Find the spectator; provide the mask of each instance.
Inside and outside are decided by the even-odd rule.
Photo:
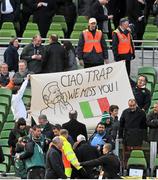
[[[111,134],[112,130],[112,121],[109,113],[105,111],[104,111],[102,115],[102,117],[101,121],[105,126],[105,131],[109,134]]]
[[[42,63],[43,59],[44,47],[41,43],[42,43],[42,40],[40,35],[35,35],[32,40],[32,43],[29,44],[24,47],[20,58],[26,60],[27,64],[28,70],[35,73],[35,74],[40,73],[41,73],[42,69]]]
[[[3,0],[3,1],[1,0],[0,13],[0,20],[1,18],[0,25],[0,30],[2,25],[5,22],[13,22],[14,24],[14,26],[16,30],[17,37],[18,37],[18,33],[19,29],[18,29],[20,14],[20,0]]]
[[[14,129],[12,129],[9,135],[8,142],[9,147],[10,145],[11,151],[11,155],[14,156],[15,154],[16,143],[18,142],[18,138],[20,137],[24,137],[28,135],[29,127],[26,126],[26,120],[23,118],[19,118],[16,124],[15,125]]]
[[[15,173],[17,177],[20,177],[22,179],[26,179],[27,177],[27,173],[25,168],[25,164],[24,161],[21,160],[17,158],[16,157],[20,156],[23,152],[24,154],[24,149],[27,142],[25,138],[26,137],[21,137],[19,138],[18,139],[18,143],[17,141],[15,152],[16,152],[14,160]]]
[[[45,47],[44,57],[43,68],[43,72],[47,73],[60,72],[65,71],[67,69],[68,65],[68,59],[66,54],[66,50],[61,45],[58,41],[58,39],[57,35],[54,34],[49,37],[49,42],[50,44]]]
[[[95,66],[102,65],[105,63],[103,62],[108,63],[108,55],[107,46],[102,33],[101,31],[96,29],[97,23],[96,19],[94,18],[90,18],[89,20],[89,24],[88,29],[83,31],[80,36],[78,44],[78,57],[80,61],[80,65],[83,66],[84,64],[84,68],[92,67]]]
[[[13,89],[14,85],[13,80],[12,82],[12,77],[11,73],[8,72],[8,65],[6,63],[2,63],[1,65],[0,80],[0,87],[3,88]]]
[[[8,63],[8,70],[10,71],[17,72],[18,70],[19,54],[18,55],[19,42],[17,38],[13,38],[10,42],[8,48],[5,50],[4,55],[4,61],[7,65]]]
[[[23,31],[24,33],[27,24],[31,15],[33,14],[34,8],[33,4],[33,0],[23,0],[19,3],[21,3],[21,11],[20,15],[21,13],[20,20],[20,32],[18,37],[22,37],[23,35]]]
[[[77,121],[77,116],[78,114],[76,110],[73,110],[69,112],[69,116],[70,120],[69,122],[63,124],[62,127],[63,129],[67,129],[70,135],[73,139],[73,141],[74,141],[78,140],[76,139],[79,134],[81,134],[85,136],[87,141],[87,130],[85,125]]]
[[[77,136],[77,142],[76,142],[77,144],[76,148],[74,150],[79,161],[80,162],[82,162],[92,160],[97,158],[101,155],[100,154],[96,147],[91,146],[87,141],[86,143],[86,139],[85,136],[84,136],[81,134]],[[85,167],[86,172],[88,173],[88,177],[86,178],[94,179],[95,174],[94,173],[92,168],[90,167]]]
[[[60,132],[60,138],[63,142],[62,150],[63,154],[63,160],[65,169],[65,173],[67,177],[67,178],[71,178],[72,170],[71,165],[72,165],[78,170],[80,170],[82,167],[78,165],[79,163],[77,158],[73,150],[71,145],[68,141],[67,139],[68,137],[68,131],[66,129],[62,129]]]
[[[64,40],[63,45],[67,52],[68,56],[68,71],[72,70],[76,70],[77,68],[77,63],[76,59],[75,50],[73,47],[71,42],[69,41],[65,41]]]
[[[27,171],[27,178],[30,179],[44,179],[45,171],[45,162],[44,158],[46,142],[45,141],[44,136],[42,136],[40,127],[38,126],[34,126],[32,129],[32,138],[26,144],[25,148],[25,152],[18,157],[17,158],[24,161],[25,162],[25,166]]]
[[[55,14],[56,4],[56,0],[37,0],[39,1],[33,0],[33,5],[34,9],[33,14],[33,22],[37,23],[40,34],[42,38],[46,38],[47,33],[49,29],[50,25],[52,22],[52,18]]]
[[[109,108],[109,112],[111,117],[112,123],[112,132],[111,133],[114,139],[116,139],[118,134],[119,128],[118,113],[119,107],[116,105],[111,105]]]
[[[103,155],[97,159],[89,160],[91,161],[81,162],[80,165],[86,167],[84,166],[92,167],[101,165],[104,173],[103,176],[103,178],[112,179],[120,179],[119,173],[120,171],[120,162],[118,158],[114,153],[113,155],[112,148],[111,144],[107,143],[103,146]]]
[[[122,114],[120,118],[120,122],[119,137],[120,138],[123,140],[123,147],[125,151],[129,151],[133,149],[141,149],[141,147],[144,139],[145,140],[146,140],[146,136],[145,138],[147,128],[146,121],[146,116],[145,112],[138,107],[137,106],[136,101],[135,99],[131,99],[128,101],[128,105],[129,107],[122,112]],[[124,160],[126,161],[125,158]]]
[[[130,61],[135,58],[135,54],[134,47],[132,41],[131,34],[129,30],[129,20],[125,18],[121,18],[123,19],[120,19],[120,24],[118,28],[113,32],[112,43],[112,48],[114,56],[114,60],[117,62],[123,60],[125,60],[128,76],[130,76],[130,72],[131,66],[130,68],[131,64]]]
[[[53,135],[56,136],[60,136],[60,131],[62,128],[63,127],[59,124],[55,124],[53,128]],[[67,139],[72,146],[74,145],[74,142],[71,136],[68,134],[68,138]]]
[[[24,60],[20,60],[18,64],[18,70],[19,68],[18,72],[15,73],[13,77],[13,79],[15,90],[20,88],[20,87],[25,80],[28,74],[32,73],[28,71],[27,66],[27,62]]]
[[[61,139],[58,137],[54,137],[52,141],[53,144],[49,150],[48,150],[46,158],[46,171],[45,178],[48,179],[57,179],[59,178],[63,179],[67,179],[67,178],[64,171],[64,165],[62,159],[62,151],[61,153],[63,143]]]
[[[157,102],[154,104],[153,111],[150,112],[147,116],[147,125],[149,128],[149,141],[152,142],[150,141],[154,142],[158,142],[158,102]]]
[[[113,149],[114,147],[114,141],[111,135],[109,134],[105,131],[105,127],[104,123],[100,122],[101,123],[98,123],[95,131],[91,137],[90,136],[89,141],[90,145],[98,148],[98,150],[101,150],[103,146],[105,143],[109,143],[112,144]]]
[[[14,89],[11,101],[11,109],[13,113],[14,117],[15,122],[16,121],[20,118],[22,118],[26,119],[27,117],[27,113],[26,108],[22,99],[24,93],[27,86],[28,82],[30,78],[30,75],[27,75],[27,76],[26,80],[25,80],[20,88],[21,89],[14,90],[16,89]]]
[[[106,5],[108,4],[109,0],[96,0],[90,7],[90,17],[96,18],[98,27],[98,29],[102,31],[102,32],[107,34],[109,32],[108,27],[108,20],[113,19],[113,15],[108,15],[108,11]]]
[[[38,123],[41,128],[41,132],[44,136],[50,140],[52,140],[54,136],[52,130],[54,126],[54,125],[51,124],[48,120],[46,115],[42,114],[38,117]]]
[[[151,102],[151,95],[149,90],[145,87],[147,82],[147,77],[143,75],[140,75],[137,80],[137,82],[135,86],[134,86],[132,90],[133,90],[133,93],[135,97],[137,104],[143,111],[147,112],[150,106]]]

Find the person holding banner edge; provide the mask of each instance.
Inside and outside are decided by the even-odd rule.
[[[84,30],[81,34],[79,39],[77,52],[79,60],[80,60],[80,65],[85,67],[86,68],[92,67],[100,65],[104,65],[104,63],[108,63],[108,53],[106,41],[104,39],[102,31],[97,29],[97,22],[95,18],[90,18],[89,21],[88,25],[88,29]]]

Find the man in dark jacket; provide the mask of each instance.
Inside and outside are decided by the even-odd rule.
[[[147,77],[143,75],[140,75],[138,78],[137,83],[134,87],[133,85],[132,91],[133,89],[133,93],[135,97],[137,104],[140,108],[146,112],[147,112],[150,106],[151,102],[151,95],[149,90],[145,87],[147,82]]]
[[[112,148],[111,144],[107,143],[103,146],[103,155],[97,159],[89,160],[91,161],[81,162],[80,165],[83,166],[100,166],[98,165],[102,166],[103,176],[104,178],[113,179],[120,179],[119,173],[120,171],[120,162],[117,156],[112,153]]]
[[[151,141],[158,142],[158,102],[157,102],[154,104],[153,111],[150,112],[147,116],[147,125],[149,128],[149,141]]]
[[[146,123],[146,116],[145,112],[138,107],[137,108],[136,100],[134,99],[130,99],[128,102],[128,104],[129,108],[125,109],[122,113],[121,117],[120,118],[120,125],[119,134],[119,138],[123,139],[123,142],[125,146],[136,147],[134,146],[141,147],[143,142],[143,141],[145,137],[145,135],[144,137],[147,128]]]
[[[22,52],[21,55],[21,59],[22,59],[26,60],[28,68],[28,70],[35,73],[35,74],[40,73],[41,73],[42,69],[42,63],[43,59],[44,47],[41,43],[42,43],[42,40],[40,35],[35,35],[32,40],[32,43],[29,44],[24,47]]]
[[[77,121],[77,115],[78,115],[76,110],[73,110],[69,112],[69,116],[70,120],[69,122],[63,124],[62,127],[63,129],[67,129],[69,133],[69,134],[72,138],[74,141],[74,143],[77,139],[77,136],[80,134],[84,135],[86,138],[87,141],[87,130],[85,124],[81,123]]]
[[[48,150],[46,158],[46,171],[45,178],[48,179],[56,179],[60,178],[63,179],[67,179],[67,175],[66,177],[64,170],[65,172],[64,165],[62,159],[62,151],[61,153],[62,146],[63,144],[61,139],[57,136],[58,137],[54,137],[52,141],[53,144],[52,147]]]
[[[81,134],[77,136],[76,149],[75,147],[74,151],[77,157],[79,162],[82,162],[92,160],[98,158],[99,158],[100,154],[97,148],[92,146],[87,142],[86,141],[86,137]],[[85,167],[85,169],[87,173],[88,177],[86,178],[94,179],[95,174],[92,168],[90,167]],[[77,170],[76,173],[78,173]]]
[[[80,65],[85,67],[86,68],[92,67],[100,65],[104,65],[104,63],[108,63],[108,52],[106,43],[104,39],[103,34],[100,30],[96,29],[97,23],[96,19],[94,18],[90,18],[89,20],[89,24],[88,29],[85,30],[81,33],[78,44],[78,57],[80,61]]]
[[[56,4],[56,0],[33,0],[33,5],[34,9],[33,14],[33,20],[36,24],[37,23],[40,34],[42,38],[46,38],[47,33],[49,29],[50,25],[52,21],[52,18],[55,14]]]
[[[68,59],[66,51],[61,45],[58,41],[58,39],[57,35],[54,34],[50,36],[49,39],[50,44],[45,47],[44,55],[43,68],[42,68],[44,73],[62,72],[68,68]]]

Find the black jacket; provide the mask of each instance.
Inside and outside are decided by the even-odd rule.
[[[19,58],[18,49],[12,45],[9,45],[7,49],[5,50],[4,55],[4,61],[7,65],[8,63],[8,70],[10,71],[14,70],[13,71],[17,72],[18,70],[18,66]]]
[[[104,10],[102,6],[99,1],[100,0],[97,0],[93,3],[92,3],[89,9],[89,17],[92,18],[92,17],[96,18],[98,27],[98,29],[102,30],[103,28],[103,23],[104,21],[108,21],[108,16],[106,15],[104,15]]]
[[[154,141],[158,142],[158,113],[150,112],[147,116],[147,125],[149,128],[149,138],[148,136],[149,140],[150,141]]]
[[[78,44],[77,52],[79,60],[83,60],[85,62],[83,63],[90,64],[104,64],[104,60],[107,59],[108,59],[108,51],[106,41],[104,39],[103,34],[100,42],[102,48],[102,52],[100,53],[96,53],[95,48],[94,50],[94,47],[92,51],[88,53],[84,53],[83,51],[84,45],[84,41],[85,43],[83,33],[81,33]],[[96,30],[92,31],[90,31],[93,35],[94,36],[96,32]]]
[[[11,5],[13,9],[14,19],[16,21],[18,21],[20,17],[20,0],[10,0]],[[0,6],[1,8],[1,4],[2,0],[0,2]],[[0,14],[0,19],[1,17],[1,12]]]
[[[29,71],[36,73],[41,73],[42,69],[42,61],[43,59],[42,60],[32,59],[32,55],[36,54],[40,54],[43,58],[44,49],[44,46],[43,45],[37,46],[36,47],[31,43],[29,44],[24,47],[22,52],[20,58],[26,60],[27,62],[27,66]]]
[[[1,145],[0,148],[0,163],[1,163],[5,160],[4,157],[3,151]]]
[[[119,138],[123,138],[124,144],[128,146],[141,146],[144,139],[145,141],[146,139],[146,132],[147,128],[146,121],[146,116],[145,112],[138,107],[135,109],[137,110],[132,112],[129,108],[128,108],[123,111],[121,116],[120,119],[120,125],[119,134]]]
[[[63,124],[62,127],[63,129],[67,129],[70,135],[74,141],[74,143],[77,139],[77,136],[80,134],[84,135],[86,137],[86,141],[88,137],[87,134],[87,130],[85,124],[81,123],[76,120],[71,120],[68,122]]]
[[[117,156],[115,155],[111,152],[107,153],[109,154],[104,155],[97,159],[89,160],[91,161],[82,162],[81,165],[84,166],[97,166],[101,165],[103,168],[104,173],[104,177],[108,178],[109,179],[118,179],[121,177],[117,174],[120,172],[120,162]]]
[[[68,59],[66,51],[61,45],[61,44],[57,42],[58,43],[51,43],[51,44],[46,46],[45,49],[44,54],[43,69],[42,67],[43,71],[44,72],[46,73],[61,72],[68,68]]]
[[[126,54],[119,54],[118,52],[118,48],[119,40],[116,32],[114,30],[112,38],[112,50],[114,55],[114,59],[115,61],[126,60],[131,60],[135,57],[135,53],[134,48],[132,41],[132,37],[131,40],[131,46],[133,50],[133,53],[130,53],[130,52]],[[122,31],[120,27],[118,27],[118,29],[120,32],[121,33],[126,35],[127,37],[128,33],[130,33],[128,30]]]
[[[148,111],[149,108],[151,103],[151,96],[150,91],[146,88],[140,88],[136,86],[132,89],[133,91],[133,93],[137,102],[137,103],[140,108],[146,110],[144,111]]]
[[[59,179],[57,178],[65,179],[67,178],[64,172],[65,171],[62,159],[62,154],[60,150],[59,150],[54,146],[53,145],[47,153],[46,160],[46,171],[45,178],[48,179]]]
[[[81,141],[78,145],[74,151],[77,157],[79,162],[82,162],[92,160],[98,158],[99,158],[100,154],[96,147],[91,146],[90,144],[85,141]],[[93,179],[94,177],[94,173],[92,168],[90,167],[85,167],[86,173],[87,171],[88,176],[87,178]]]

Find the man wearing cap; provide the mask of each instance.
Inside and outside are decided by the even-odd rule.
[[[135,54],[134,47],[132,42],[132,38],[129,26],[129,20],[127,18],[124,18],[120,19],[120,24],[118,28],[114,31],[113,30],[112,45],[112,49],[114,56],[114,60],[117,62],[123,60],[125,60],[128,76],[130,76],[130,61],[135,58]]]
[[[95,67],[93,66],[103,65],[104,63],[108,63],[108,54],[106,42],[105,42],[102,31],[98,30],[97,27],[97,22],[95,18],[90,18],[89,21],[88,25],[88,29],[85,30],[81,33],[78,44],[78,57],[80,61],[80,65],[82,65],[85,67],[83,68]]]

